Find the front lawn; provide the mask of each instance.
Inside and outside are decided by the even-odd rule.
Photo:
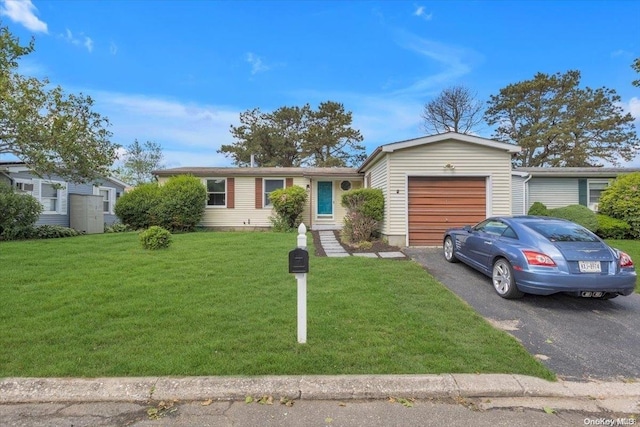
[[[0,242],[0,377],[207,375],[227,375],[459,373],[517,373],[551,379],[555,376],[536,360],[511,336],[495,329],[416,264],[408,261],[358,258],[322,258],[311,255],[308,285],[308,344],[298,345],[296,327],[296,280],[287,270],[287,254],[295,245],[295,234],[201,232],[175,235],[173,245],[168,250],[150,251],[141,249],[136,233],[94,235],[40,241]]]
[[[633,261],[636,268],[636,271],[640,273],[640,241],[636,240],[620,240],[608,239],[607,242],[610,246],[621,250],[625,252],[630,256]],[[636,283],[636,293],[640,293],[640,286],[637,280]]]

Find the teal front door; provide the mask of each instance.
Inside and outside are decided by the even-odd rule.
[[[317,206],[317,213],[320,217],[320,215],[333,215],[333,189],[332,191],[333,183],[330,181],[317,181],[317,199],[318,197]]]

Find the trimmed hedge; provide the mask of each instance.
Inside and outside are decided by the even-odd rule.
[[[640,238],[640,172],[636,172],[628,174],[621,175],[611,182],[609,186],[603,191],[599,200],[599,213],[624,221],[631,226],[630,234],[634,238]]]
[[[596,234],[602,238],[607,239],[625,239],[631,237],[631,227],[629,224],[622,220],[614,218],[601,214],[597,214],[596,216],[598,224],[598,228]]]
[[[304,210],[308,195],[305,189],[299,186],[292,186],[287,188],[274,190],[270,193],[269,198],[275,212],[276,216],[269,218],[275,232],[276,231],[289,231],[297,229],[302,221],[302,214]]]
[[[167,230],[161,227],[157,226],[152,226],[149,228],[139,233],[139,238],[143,248],[145,249],[154,250],[168,248],[172,242],[172,237],[171,233]]]
[[[207,196],[206,188],[199,179],[189,175],[179,175],[170,178],[162,187],[156,183],[150,183],[141,185],[120,197],[115,205],[115,212],[121,222],[135,230],[144,229],[154,225],[163,227],[172,231],[193,231],[204,215]]]
[[[596,214],[587,207],[582,205],[571,205],[563,207],[548,210],[548,216],[565,219],[581,225],[594,233],[598,228],[598,222],[596,216]]]
[[[527,214],[529,215],[540,216],[549,216],[549,212],[547,206],[540,202],[534,202],[529,209]]]
[[[154,208],[160,201],[161,196],[160,191],[160,186],[156,183],[146,183],[138,186],[132,190],[122,195],[117,201],[115,207],[115,212],[121,223],[126,225],[135,230],[141,229],[145,229],[152,225],[157,224],[157,220],[152,212]]]

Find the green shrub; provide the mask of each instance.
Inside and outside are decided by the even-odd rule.
[[[124,224],[116,222],[108,226],[105,222],[104,231],[106,233],[118,233],[131,231],[130,227],[125,224]]]
[[[549,216],[549,212],[547,206],[540,202],[534,202],[529,209],[527,213],[528,215],[541,216]]]
[[[597,214],[598,228],[596,233],[603,239],[625,239],[631,236],[631,227],[629,224],[622,220],[614,218],[601,214]]]
[[[36,227],[35,226],[33,238],[43,239],[58,238],[72,237],[77,236],[83,234],[72,228],[56,225],[41,225]]]
[[[565,219],[579,224],[593,232],[597,231],[598,223],[596,216],[596,214],[587,207],[582,205],[570,205],[564,207],[556,208],[548,210],[548,216]]]
[[[344,225],[342,231],[342,238],[350,243],[357,243],[370,240],[379,227],[380,223],[384,216],[384,197],[381,189],[373,189],[372,188],[351,190],[343,193],[341,203],[347,210],[344,220]]]
[[[178,231],[193,231],[204,215],[207,197],[207,191],[200,179],[190,175],[179,175],[169,178],[164,185],[160,186],[160,200],[152,210],[152,215],[157,221],[153,225],[159,225],[173,232]]]
[[[141,229],[145,229],[152,225],[157,225],[157,221],[153,216],[152,210],[160,201],[161,197],[159,184],[155,183],[143,184],[124,194],[117,200],[115,207],[115,213],[121,222],[135,230]]]
[[[30,195],[17,193],[13,188],[4,184],[0,184],[0,240],[9,240],[29,238],[35,223],[38,219],[43,208],[37,199]]]
[[[296,230],[302,221],[302,214],[305,207],[308,196],[306,190],[299,186],[292,186],[287,188],[275,190],[269,194],[269,198],[277,215],[269,218],[272,224],[274,231],[289,231]]]
[[[172,237],[171,233],[167,230],[161,227],[157,226],[152,226],[145,230],[139,233],[139,238],[143,248],[153,250],[155,250],[169,247],[172,241]]]
[[[636,172],[628,174],[621,175],[611,182],[609,186],[603,191],[599,200],[599,213],[618,219],[625,221],[631,228],[630,232],[632,237],[636,238],[640,238],[640,172]]]

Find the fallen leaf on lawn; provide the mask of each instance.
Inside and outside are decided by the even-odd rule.
[[[213,403],[212,399],[209,399],[201,403],[202,406],[208,406],[212,404]]]
[[[544,407],[543,409],[545,413],[550,414],[555,414],[556,412],[557,411],[552,408],[548,407]]]

